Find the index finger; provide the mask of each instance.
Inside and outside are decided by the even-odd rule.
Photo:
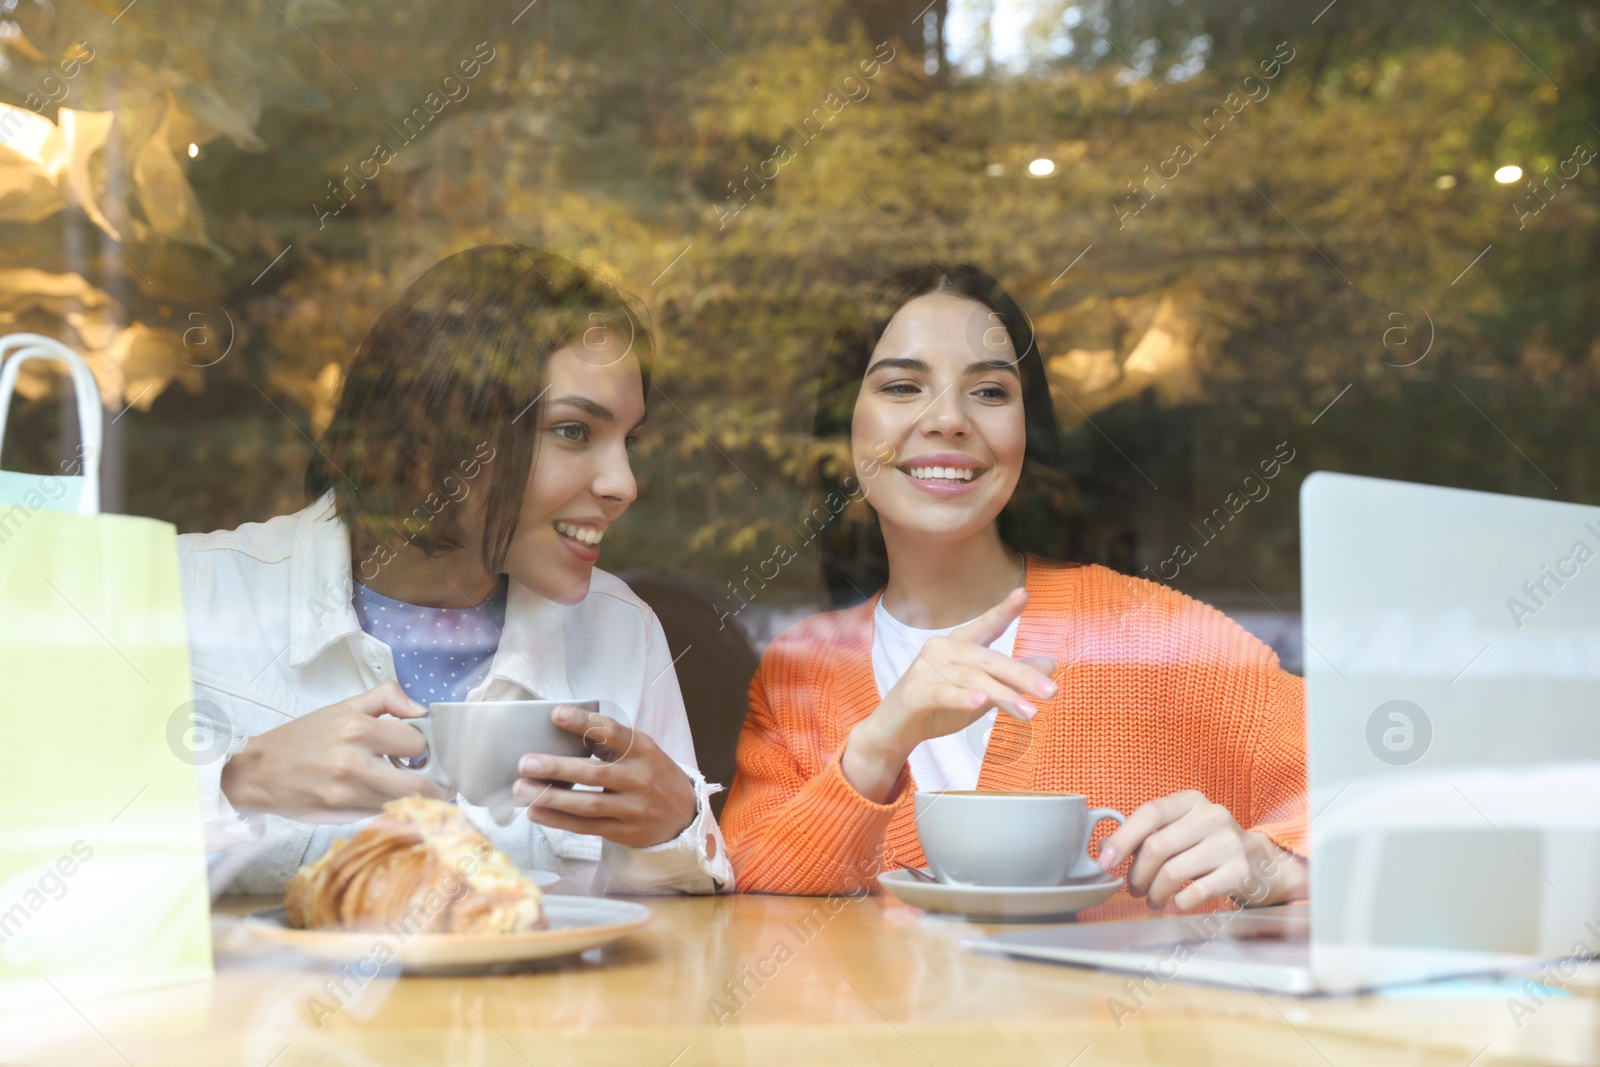
[[[576,757],[528,754],[519,761],[518,771],[522,778],[526,779],[541,787],[548,787],[549,783],[579,784],[604,788],[610,772],[601,773],[604,765],[588,757]]]
[[[373,717],[389,714],[401,718],[413,718],[428,715],[427,708],[407,695],[397,681],[390,680],[382,683],[370,690],[344,702],[350,708]]]
[[[949,636],[986,647],[999,639],[1024,610],[1028,597],[1026,589],[1020,586],[1014,589],[1001,601],[978,618],[952,631]]]
[[[552,717],[556,724],[562,728],[581,735],[590,751],[609,763],[625,758],[631,750],[634,742],[634,732],[611,717],[598,712],[588,712],[565,704],[553,710]]]
[[[1180,794],[1172,794],[1145,803],[1130,814],[1123,825],[1102,841],[1098,853],[1098,864],[1108,871],[1125,857],[1134,853],[1150,835],[1179,818],[1189,809]]]
[[[371,724],[367,735],[368,747],[375,755],[414,758],[423,755],[427,748],[426,738],[420,730],[408,723],[391,719],[378,719]]]

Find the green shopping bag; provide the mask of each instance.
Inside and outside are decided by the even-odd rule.
[[[196,775],[181,741],[193,698],[174,527],[137,517],[86,515],[0,503],[0,988],[0,1000],[32,995],[73,998],[211,975],[209,904]],[[172,723],[179,723],[180,738],[168,740]],[[99,430],[98,400],[92,425]]]

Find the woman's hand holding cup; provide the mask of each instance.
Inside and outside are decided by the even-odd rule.
[[[535,823],[575,833],[595,835],[632,847],[646,847],[672,840],[691,824],[697,811],[696,789],[684,771],[646,734],[622,725],[608,715],[563,705],[552,710],[552,719],[558,727],[583,736],[587,748],[600,759],[531,753],[522,757],[513,794],[517,800],[528,804],[527,815]],[[597,787],[583,790],[555,788],[555,782]]]
[[[989,648],[1021,614],[1028,598],[1025,589],[1017,588],[982,616],[944,636],[929,639],[915,661],[869,717],[853,728],[840,761],[844,776],[861,794],[878,803],[886,803],[912,750],[922,741],[963,730],[995,707],[1021,720],[1031,720],[1038,712],[1032,701],[1053,697],[1059,688],[1051,678],[1057,665],[1048,658],[1017,660]]]
[[[1169,903],[1181,910],[1194,909],[1227,896],[1245,905],[1263,905],[1304,898],[1309,874],[1304,859],[1280,847],[1262,832],[1245,830],[1226,807],[1215,803],[1197,790],[1186,790],[1149,801],[1130,814],[1125,823],[1100,844],[1097,863],[1108,872],[1126,856],[1133,856],[1127,875],[1128,890],[1135,897],[1145,897],[1151,909],[1165,908]]]
[[[388,763],[387,756],[418,757],[427,749],[425,738],[417,729],[400,720],[425,716],[428,709],[408,697],[395,681],[387,681],[364,693],[316,710],[254,737],[223,767],[221,789],[237,811],[251,813],[271,813],[306,823],[343,824],[374,814],[390,799],[418,795],[447,799],[450,791],[422,776],[401,770]]]

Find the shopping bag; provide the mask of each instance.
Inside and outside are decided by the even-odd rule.
[[[89,458],[101,456],[102,420],[97,384],[87,363],[76,353],[59,342],[41,335],[20,333],[0,337],[0,446],[3,446],[10,404],[22,365],[31,360],[61,361],[67,365],[76,395],[81,442],[75,456],[58,464],[56,470],[40,475],[0,470],[0,532],[9,524],[18,522],[25,514],[47,509],[93,515],[99,511],[98,461],[88,462]]]
[[[0,506],[0,1003],[31,995],[76,998],[157,984],[207,978],[211,973],[209,905],[196,773],[182,732],[191,727],[192,693],[174,527],[139,517],[73,514],[25,505]],[[98,432],[100,411],[95,401],[92,424]]]

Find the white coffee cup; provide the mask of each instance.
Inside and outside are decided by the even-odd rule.
[[[915,819],[922,850],[935,876],[945,883],[1008,887],[1061,885],[1070,880],[1104,874],[1087,850],[1093,828],[1104,818],[1124,823],[1124,814],[1109,808],[1089,809],[1083,795],[1039,792],[948,791],[917,793],[914,798]]]
[[[505,823],[522,804],[511,791],[521,774],[518,765],[524,754],[589,757],[584,735],[564,729],[552,722],[552,710],[559,706],[570,706],[585,712],[599,711],[627,727],[629,717],[612,701],[589,699],[437,703],[430,705],[427,718],[404,720],[424,734],[428,746],[425,755],[408,760],[391,756],[390,762],[404,770],[423,775],[438,784],[459,793],[471,804],[491,808],[497,821]]]

